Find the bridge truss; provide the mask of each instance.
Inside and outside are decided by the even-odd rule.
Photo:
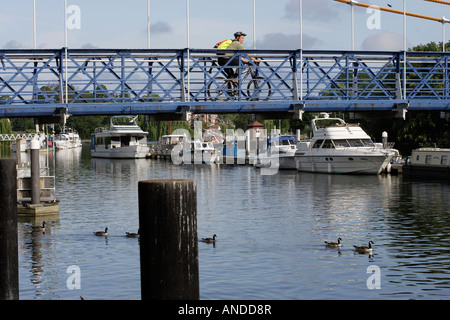
[[[304,112],[341,111],[359,112],[376,111],[404,115],[405,110],[439,110],[447,113],[450,106],[449,91],[450,53],[408,52],[405,59],[404,52],[350,51],[221,50],[175,49],[164,50],[84,49],[62,49],[55,50],[0,50],[0,117],[42,117],[66,115],[137,114],[147,114],[155,116],[182,117],[188,113],[255,113],[270,116],[283,114],[296,117]],[[237,81],[231,89],[225,79],[224,66],[218,65],[218,52],[231,54],[240,62]],[[262,62],[258,66],[253,62],[247,65],[242,62],[241,57],[248,58],[247,54],[261,58]],[[248,69],[257,70],[256,78],[251,78],[247,73]]]

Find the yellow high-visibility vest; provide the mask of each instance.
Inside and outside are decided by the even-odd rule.
[[[214,47],[214,48],[219,49],[226,49],[232,42],[232,40],[228,39],[217,43]]]

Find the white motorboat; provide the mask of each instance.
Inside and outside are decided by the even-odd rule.
[[[185,134],[173,134],[171,135],[165,135],[161,136],[160,141],[156,144],[155,145],[152,155],[156,157],[165,158],[170,158],[172,149],[177,145],[186,141],[187,137]]]
[[[270,138],[266,140],[267,142],[260,151],[254,165],[258,167],[277,167],[280,169],[296,169],[296,162],[294,157],[297,149],[297,143],[299,142],[296,137],[292,136],[281,135]]]
[[[147,137],[148,133],[143,131],[136,123],[137,116],[113,116],[110,121],[110,126],[109,130],[102,128],[96,128],[96,132],[91,136],[91,156],[101,158],[145,158],[149,152],[149,148],[147,142]]]
[[[186,151],[191,153],[191,159],[193,164],[199,164],[203,163],[212,164],[219,160],[219,154],[211,141],[207,142],[198,140],[190,142],[190,148],[187,148]]]
[[[178,165],[183,163],[186,164],[200,164],[204,163],[211,164],[218,162],[220,156],[219,155],[212,142],[207,142],[199,140],[188,141],[185,135],[179,137],[180,140],[170,148],[170,158],[172,162]],[[168,156],[164,156],[167,158]]]
[[[343,119],[337,118],[330,118],[326,113],[324,118],[317,118],[312,120],[313,138],[308,142],[299,141],[295,155],[296,166],[298,171],[324,173],[353,174],[378,174],[387,168],[392,157],[398,155],[397,151],[389,146],[374,143],[364,130],[357,124],[347,124]]]
[[[224,136],[219,127],[218,129],[214,128],[210,128],[205,130],[203,134],[203,141],[208,142],[212,142],[215,147],[220,149],[223,147],[224,141]]]
[[[156,144],[152,154],[152,156],[161,158],[170,159],[177,164],[185,163],[186,164],[192,163],[196,164],[205,163],[211,164],[219,160],[220,154],[215,148],[213,142],[209,141],[193,140],[195,141],[190,140],[187,134],[173,134],[171,135],[165,135],[161,136],[160,141]]]
[[[80,137],[78,133],[75,131],[71,129],[67,129],[62,131],[55,135],[53,140],[55,149],[62,150],[70,149],[75,148],[82,147],[82,142]]]

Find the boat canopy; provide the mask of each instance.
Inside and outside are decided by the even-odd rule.
[[[296,137],[292,136],[276,136],[268,139],[267,140],[267,146],[271,145],[272,141],[277,144],[280,145],[292,145],[292,144],[296,145],[299,141]]]

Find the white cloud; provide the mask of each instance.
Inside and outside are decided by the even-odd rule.
[[[327,0],[315,0],[311,1],[303,1],[302,12],[302,16],[307,19],[309,18],[318,20],[317,22],[324,19],[328,20],[340,17],[339,16],[338,12],[331,7],[333,1]],[[286,18],[299,19],[299,0],[289,0],[285,7]]]
[[[3,47],[3,48],[8,49],[20,49],[29,48],[24,44],[15,40],[9,40]]]
[[[257,41],[257,49],[277,49],[284,50],[299,49],[300,43],[299,34],[289,35],[281,33],[271,33],[263,36],[263,39]],[[320,42],[318,39],[307,35],[303,35],[303,49],[311,49]]]
[[[403,35],[398,33],[387,31],[382,31],[378,33],[368,37],[362,42],[361,47],[362,50],[377,51],[398,51],[403,50]],[[411,46],[407,41],[407,48]]]
[[[98,47],[93,45],[90,43],[86,43],[82,45],[81,48],[84,49],[97,49]]]
[[[171,25],[166,22],[160,21],[150,25],[151,34],[152,33],[158,34],[173,33],[173,29]]]

